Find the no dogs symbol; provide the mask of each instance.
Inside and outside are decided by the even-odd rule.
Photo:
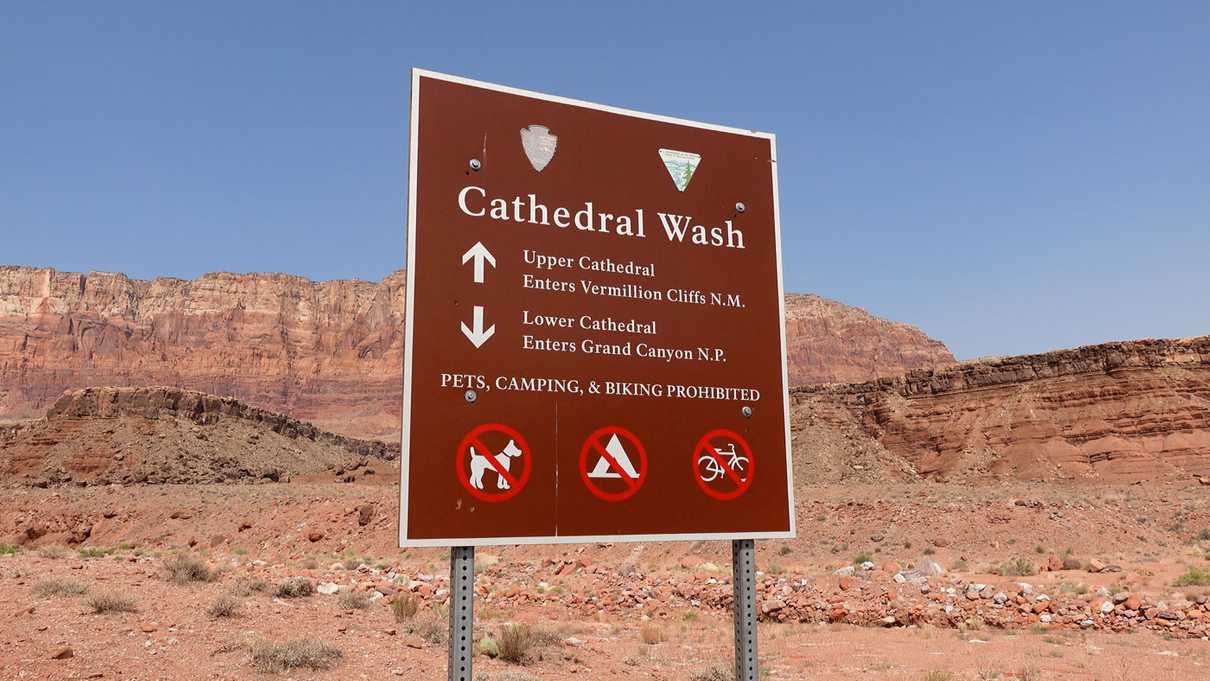
[[[533,467],[530,447],[518,431],[508,426],[497,423],[479,425],[464,437],[457,448],[456,469],[458,480],[471,495],[480,500],[488,502],[500,502],[511,498],[520,492],[529,480]]]
[[[632,497],[641,488],[647,477],[648,462],[646,451],[639,439],[632,432],[617,426],[607,426],[594,431],[584,442],[580,453],[579,466],[582,480],[592,494],[605,501],[620,502]]]

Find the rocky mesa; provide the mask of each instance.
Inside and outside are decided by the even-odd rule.
[[[1116,342],[1040,354],[965,363],[947,368],[908,372],[905,376],[849,385],[802,387],[792,392],[798,426],[840,435],[847,441],[860,441],[876,452],[896,455],[916,475],[940,479],[1003,477],[1032,480],[1093,480],[1107,482],[1129,482],[1173,476],[1210,476],[1210,336],[1186,339]]]
[[[377,283],[355,280],[317,282],[286,274],[208,274],[192,280],[163,277],[146,282],[117,273],[68,273],[46,268],[0,266],[0,419],[40,417],[66,390],[91,386],[172,386],[233,397],[257,407],[282,412],[344,435],[390,440],[399,436],[406,275],[401,269]],[[786,302],[791,384],[866,380],[950,364],[955,360],[944,345],[911,326],[876,318],[865,311],[811,295],[788,295]]]

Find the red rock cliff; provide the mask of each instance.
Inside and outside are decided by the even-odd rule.
[[[1210,336],[1188,339],[1117,342],[1041,354],[966,363],[944,369],[913,371],[901,377],[853,385],[808,387],[794,390],[795,409],[838,424],[851,416],[886,449],[906,459],[920,475],[942,478],[988,475],[1041,480],[1080,479],[1131,481],[1174,475],[1210,475]]]
[[[142,281],[111,273],[66,273],[44,268],[0,267],[0,419],[39,416],[67,389],[94,386],[172,386],[233,397],[262,408],[283,412],[331,431],[359,437],[393,439],[399,435],[405,273],[401,270],[376,283],[354,280],[319,282],[284,274],[208,274],[191,281],[169,278]],[[791,383],[865,380],[953,362],[946,347],[910,326],[875,318],[861,310],[811,295],[787,296],[787,324]]]

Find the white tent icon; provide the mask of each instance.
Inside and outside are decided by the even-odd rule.
[[[630,459],[617,434],[614,433],[605,447],[605,450],[623,470],[628,478],[638,479],[639,475],[633,466]],[[592,471],[587,476],[591,478],[622,478],[621,474],[613,468],[605,457],[601,456]]]

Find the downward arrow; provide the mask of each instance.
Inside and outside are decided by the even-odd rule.
[[[473,275],[474,282],[479,284],[484,283],[484,262],[487,261],[493,268],[497,265],[493,256],[481,242],[477,242],[471,248],[462,255],[461,262],[463,264],[474,258]]]
[[[476,348],[479,348],[494,334],[495,328],[494,324],[485,329],[483,327],[483,315],[484,311],[482,306],[473,306],[473,327],[468,327],[466,323],[461,323],[461,331]]]

